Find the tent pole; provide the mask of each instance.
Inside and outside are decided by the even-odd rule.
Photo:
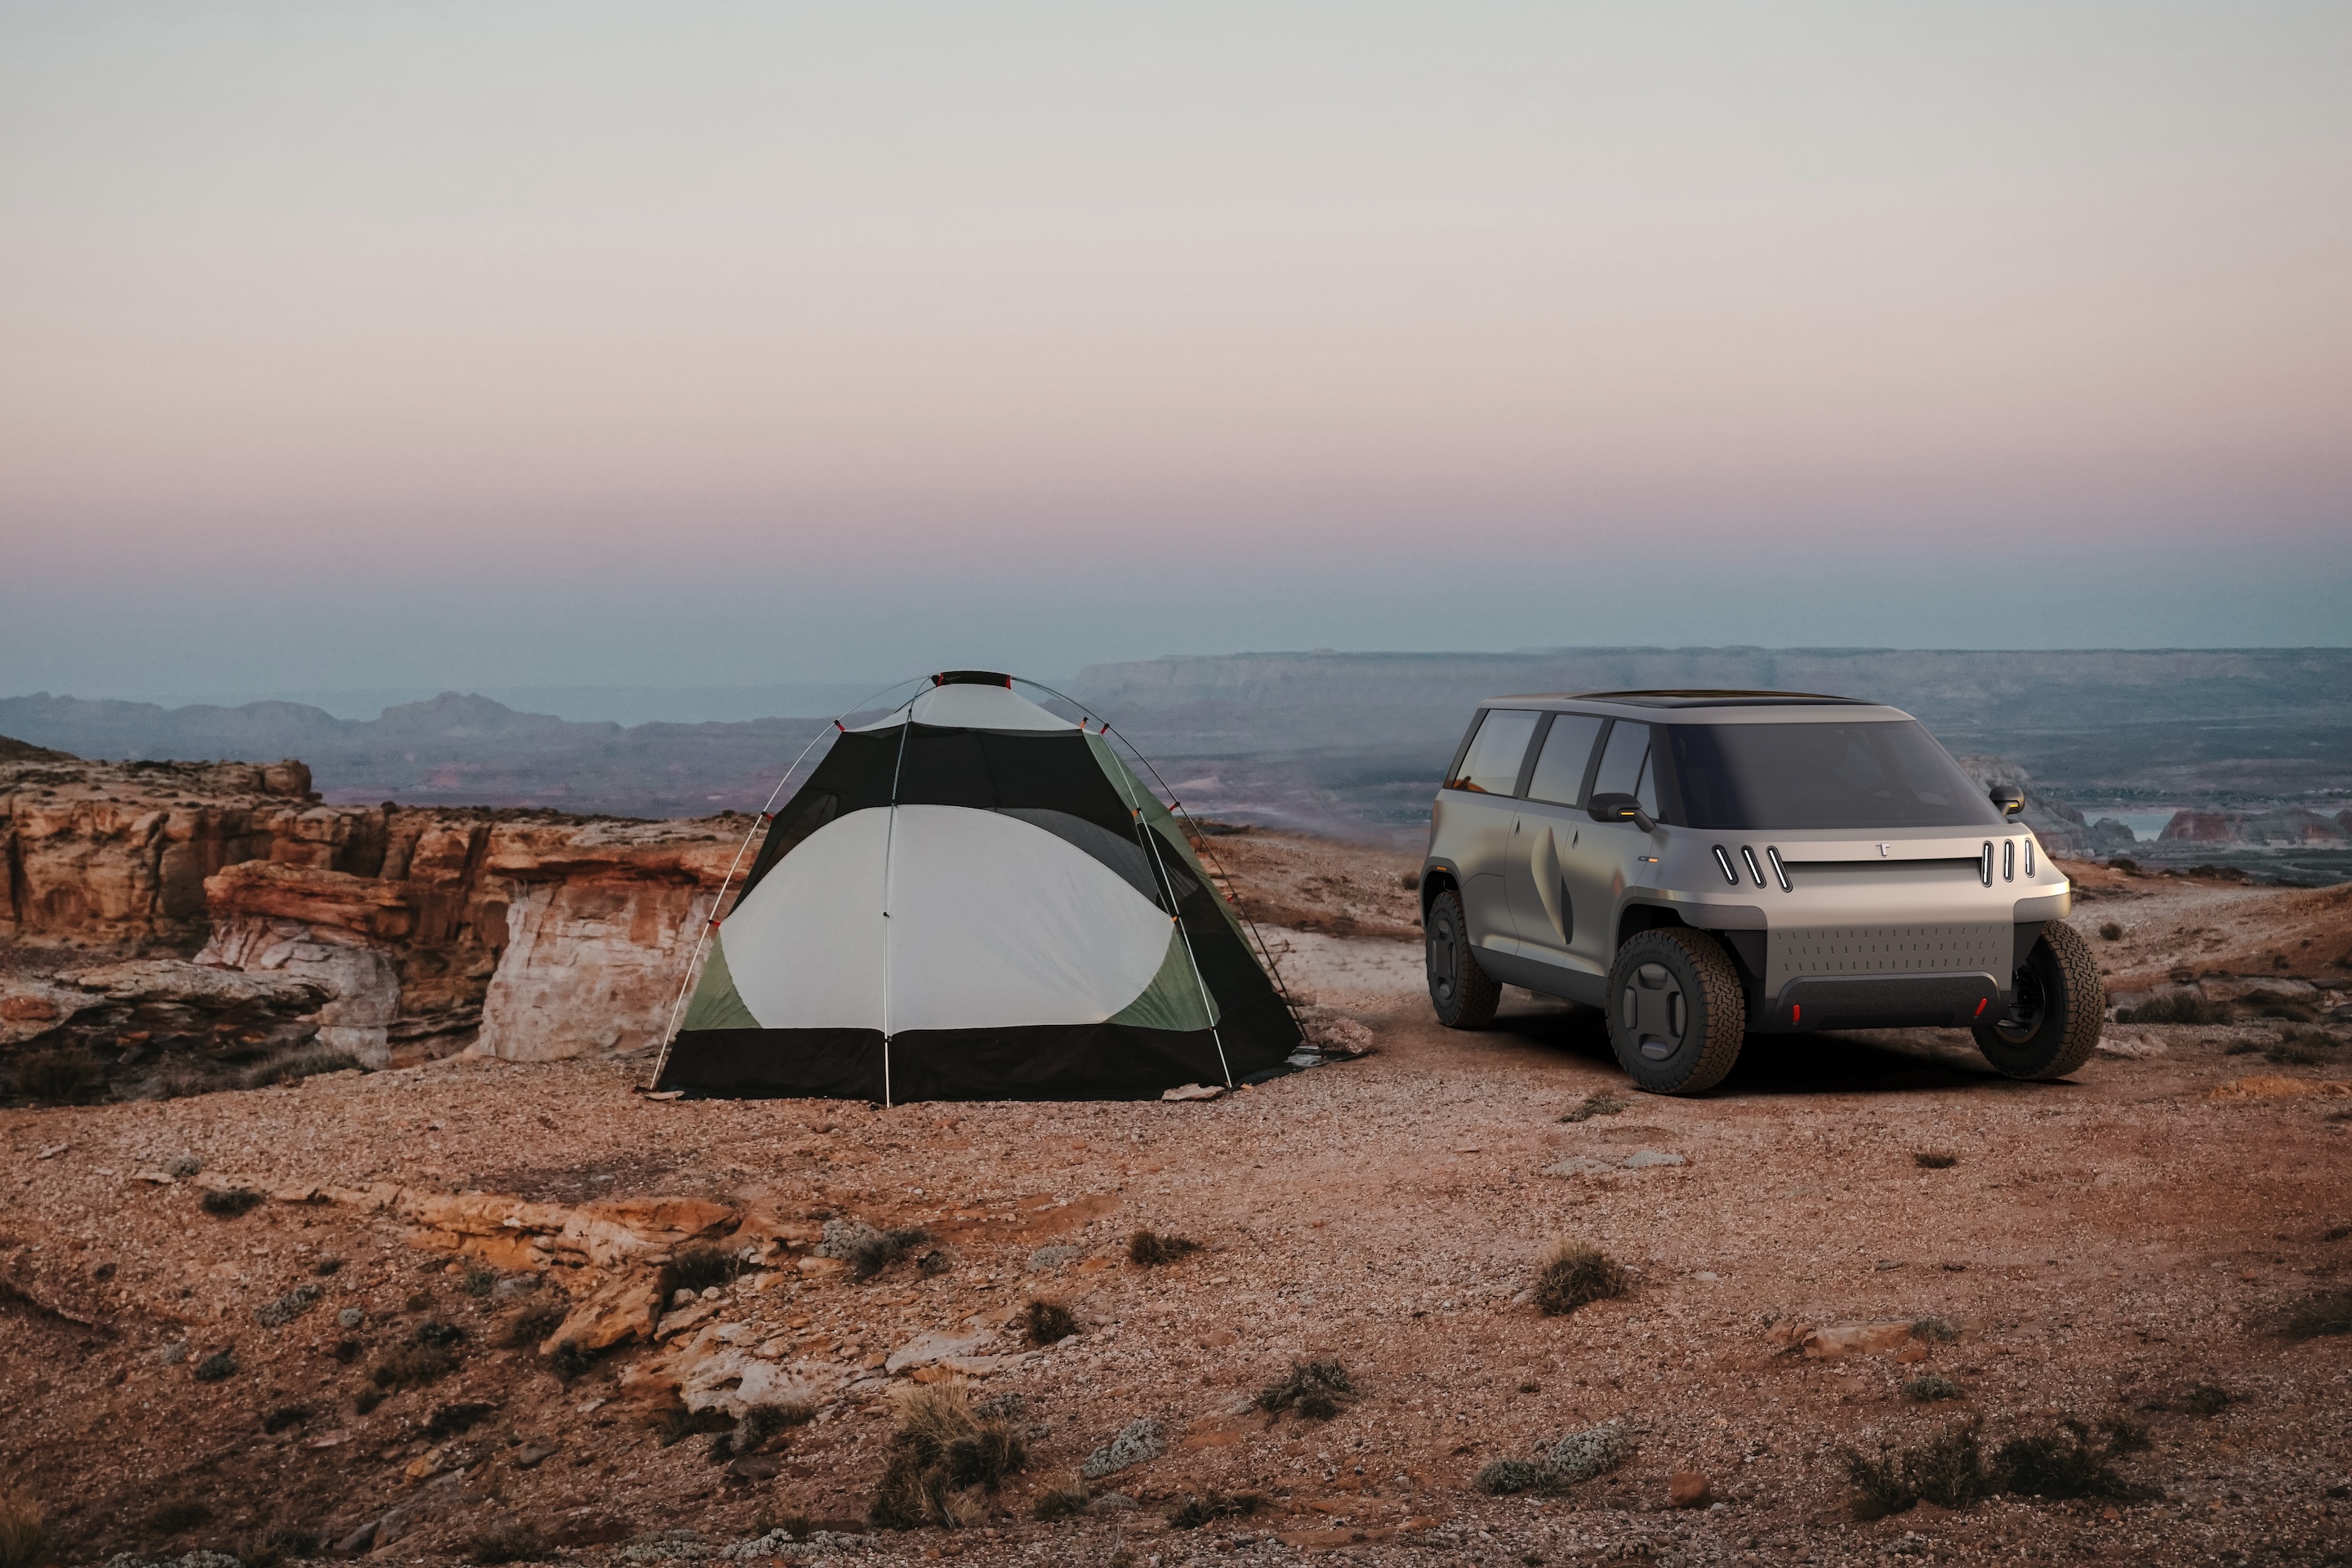
[[[882,912],[885,956],[882,1008],[882,1060],[885,1109],[893,1106],[890,1050],[892,1037],[891,1022],[894,947],[890,925],[895,868],[895,832],[905,751],[913,722],[910,698],[901,727],[901,738],[894,765],[889,807],[890,816],[886,834],[885,873]]]
[[[700,963],[705,945],[718,925],[727,889],[761,825],[772,822],[774,807],[792,774],[828,731],[821,730],[786,768],[753,822],[720,884],[709,918],[702,924],[675,997],[648,1088],[657,1085],[673,1048],[678,1026],[679,1014]],[[867,696],[832,721],[828,730],[840,731],[844,719],[861,710],[876,700],[908,681],[926,678],[905,678]]]

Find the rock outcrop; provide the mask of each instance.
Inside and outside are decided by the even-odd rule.
[[[298,984],[315,998],[303,1039],[378,1068],[470,1047],[516,1060],[641,1048],[658,1040],[689,945],[750,824],[740,816],[677,823],[575,817],[550,812],[328,805],[317,803],[302,763],[105,763],[38,759],[0,765],[1,938],[30,947],[191,956],[179,971],[246,973]],[[118,1051],[104,1036],[110,1018],[128,1035],[236,1044],[253,1030],[186,1029],[161,1037],[131,1010],[99,1008],[81,989],[26,980],[4,983],[12,1040]],[[260,1030],[250,1055],[288,1047],[286,1029]]]

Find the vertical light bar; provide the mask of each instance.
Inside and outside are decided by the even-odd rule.
[[[2034,841],[2030,835],[2024,843],[2024,874],[2030,880],[2035,877]]]
[[[1713,847],[1712,853],[1728,884],[1737,887],[1740,881],[1739,876],[1726,848],[1718,844]]]
[[[1781,890],[1785,892],[1792,890],[1792,885],[1784,863],[1776,847],[1768,846],[1766,854]]]
[[[1990,841],[1984,841],[1980,853],[1980,879],[1983,886],[1989,889],[1993,885],[1994,847]]]
[[[1740,851],[1741,857],[1757,888],[1761,889],[1767,885],[1763,870],[1752,847],[1743,845]]]
[[[2002,858],[2002,872],[2003,881],[2015,880],[2016,843],[2013,839],[2003,842]]]

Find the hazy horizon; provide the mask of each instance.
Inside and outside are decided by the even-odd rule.
[[[1722,5],[1009,6],[309,8],[14,5],[0,28],[0,688],[111,693],[829,685],[954,664],[1068,672],[1090,662],[1272,647],[1424,650],[1628,644],[1993,647],[2344,646],[2352,628],[2352,12],[2335,5]]]

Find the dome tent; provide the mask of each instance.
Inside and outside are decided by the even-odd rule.
[[[933,677],[927,689],[878,721],[845,730],[805,784],[772,818],[742,890],[716,929],[684,1020],[664,1054],[654,1086],[710,1094],[861,1098],[879,1100],[1150,1097],[1184,1083],[1230,1084],[1281,1071],[1302,1035],[1172,816],[1097,733],[1024,700],[1003,674],[961,670]]]

